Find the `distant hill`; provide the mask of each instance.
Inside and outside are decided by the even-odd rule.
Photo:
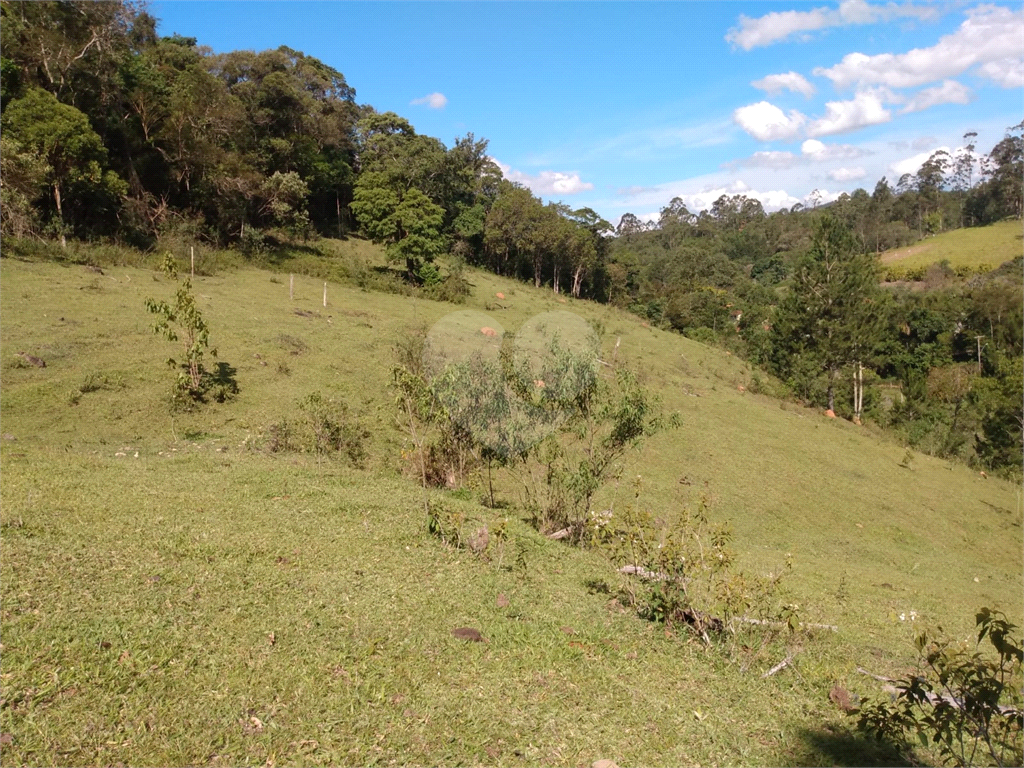
[[[882,266],[898,276],[900,270],[905,274],[947,260],[952,268],[968,268],[972,270],[993,269],[1008,261],[1024,254],[1024,234],[1021,220],[1008,220],[982,227],[964,228],[943,233],[918,242],[911,246],[884,251],[881,255]]]

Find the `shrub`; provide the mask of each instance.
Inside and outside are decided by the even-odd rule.
[[[855,713],[859,728],[881,739],[893,741],[909,749],[906,736],[913,733],[922,747],[937,749],[944,761],[959,766],[977,765],[981,762],[999,766],[1024,764],[1024,704],[1022,700],[1022,642],[1012,637],[1015,628],[1002,613],[983,608],[976,616],[978,636],[975,648],[940,637],[931,637],[923,631],[915,641],[924,666],[921,673],[896,682],[894,700],[866,701]],[[995,655],[982,653],[981,642],[987,638]]]
[[[624,598],[642,618],[670,625],[685,626],[707,642],[713,637],[735,632],[734,620],[753,623],[779,624],[793,630],[797,627],[796,606],[782,603],[780,586],[783,571],[792,567],[788,557],[784,569],[764,577],[752,577],[736,570],[732,551],[729,546],[732,537],[729,525],[712,522],[709,513],[710,499],[703,494],[695,508],[684,507],[670,519],[657,521],[641,503],[641,479],[638,475],[635,485],[635,499],[620,512],[609,510],[592,515],[590,522],[595,542],[609,553],[613,561],[634,577],[626,581]]]
[[[324,456],[333,452],[342,452],[353,466],[361,467],[368,455],[365,444],[371,433],[357,420],[349,417],[347,405],[324,398],[320,392],[314,392],[299,402],[299,408],[305,415],[311,438],[308,446],[318,455],[318,461]]]

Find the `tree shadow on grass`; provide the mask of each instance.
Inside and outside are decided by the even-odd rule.
[[[234,397],[239,391],[236,375],[238,369],[225,362],[221,361],[216,364],[216,371],[210,373],[210,383],[209,390],[213,398],[219,402],[223,402]]]
[[[798,766],[905,766],[918,764],[912,754],[888,742],[882,742],[850,729],[834,726],[825,726],[817,729],[801,728],[799,735],[806,745],[789,765]]]

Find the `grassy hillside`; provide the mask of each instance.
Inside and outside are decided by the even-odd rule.
[[[187,415],[168,409],[170,344],[152,335],[144,299],[171,297],[172,285],[152,271],[130,267],[106,269],[0,260],[0,363],[3,689],[0,730],[13,736],[2,764],[405,764],[586,765],[605,757],[621,764],[876,764],[901,760],[851,733],[827,694],[836,683],[864,694],[878,689],[856,666],[889,676],[909,668],[916,629],[938,623],[965,638],[981,605],[1003,608],[1020,624],[1022,503],[1019,488],[923,455],[904,461],[905,449],[866,429],[749,392],[752,372],[737,359],[604,306],[566,300],[492,275],[473,272],[473,297],[461,307],[331,283],[324,309],[321,280],[297,277],[291,302],[287,275],[248,268],[197,278],[196,293],[221,359],[235,370],[240,397]],[[807,621],[839,625],[838,633],[746,635],[721,650],[641,621],[587,588],[588,581],[620,579],[605,558],[541,538],[508,507],[508,550],[490,561],[448,548],[427,533],[418,486],[399,472],[404,438],[396,428],[390,380],[391,345],[410,330],[466,308],[487,312],[508,333],[548,309],[573,311],[603,331],[604,355],[636,369],[684,423],[627,457],[624,479],[642,474],[649,506],[663,516],[710,492],[714,519],[731,521],[742,567],[761,573],[794,556],[787,588]],[[302,454],[259,451],[272,424],[301,417],[296,404],[314,390],[346,401],[371,432],[366,469]],[[491,517],[472,494],[433,493],[470,517]],[[450,635],[457,626],[476,626],[490,642],[468,644]],[[632,496],[625,483],[605,490],[603,505]],[[24,351],[46,360],[46,368],[23,367],[14,354]],[[791,653],[794,665],[765,680],[760,675]],[[499,476],[499,496],[516,501],[512,479]]]
[[[908,247],[886,251],[880,257],[885,267],[906,270],[914,270],[947,260],[952,267],[983,268],[994,268],[1023,254],[1024,250],[1024,236],[1020,220],[1008,220],[987,226],[966,228],[950,231],[927,239]]]

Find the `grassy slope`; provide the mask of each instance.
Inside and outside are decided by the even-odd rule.
[[[882,263],[887,266],[914,269],[947,260],[953,268],[963,266],[975,268],[983,265],[994,268],[1021,255],[1024,247],[1021,222],[1017,220],[1001,222],[984,227],[966,228],[943,233],[908,247],[890,250],[881,254]]]
[[[389,345],[404,330],[461,308],[332,285],[324,311],[320,281],[296,277],[296,302],[289,303],[287,278],[252,269],[198,279],[197,290],[222,359],[235,367],[242,392],[237,402],[171,418],[166,406],[168,345],[150,334],[143,298],[170,295],[171,287],[148,271],[117,267],[101,276],[76,267],[1,261],[2,430],[18,439],[2,441],[3,731],[15,737],[2,763],[331,764],[457,763],[581,765],[606,756],[622,764],[866,764],[892,759],[848,733],[826,695],[835,682],[864,693],[877,689],[855,666],[886,674],[904,670],[911,659],[915,627],[894,617],[911,610],[966,637],[980,605],[1000,606],[1021,621],[1021,502],[1018,488],[923,455],[901,468],[904,449],[861,428],[737,389],[751,377],[743,362],[609,308],[569,301],[479,272],[468,308],[485,309],[499,290],[508,297],[491,314],[509,332],[540,311],[567,309],[604,326],[606,352],[622,337],[617,359],[639,369],[685,424],[629,458],[626,476],[643,473],[651,507],[669,511],[708,484],[717,517],[732,520],[742,564],[754,571],[776,567],[790,551],[796,564],[788,583],[807,620],[838,624],[841,632],[714,652],[609,609],[606,596],[587,594],[585,579],[615,577],[605,560],[544,540],[512,516],[508,561],[523,547],[528,567],[526,576],[445,548],[426,534],[417,488],[394,470],[402,437],[394,430],[388,387]],[[373,454],[366,472],[298,455],[263,455],[241,447],[315,389],[344,398],[373,426]],[[85,393],[74,406],[67,396],[92,373],[121,376],[125,389]],[[491,643],[465,646],[449,636],[461,624],[479,627]],[[14,368],[11,356],[22,349],[45,358],[48,368]],[[797,665],[763,682],[759,674],[793,650]],[[486,512],[471,502],[451,499],[471,515]],[[509,608],[496,607],[497,593],[509,596]],[[320,314],[298,318],[294,307]]]

